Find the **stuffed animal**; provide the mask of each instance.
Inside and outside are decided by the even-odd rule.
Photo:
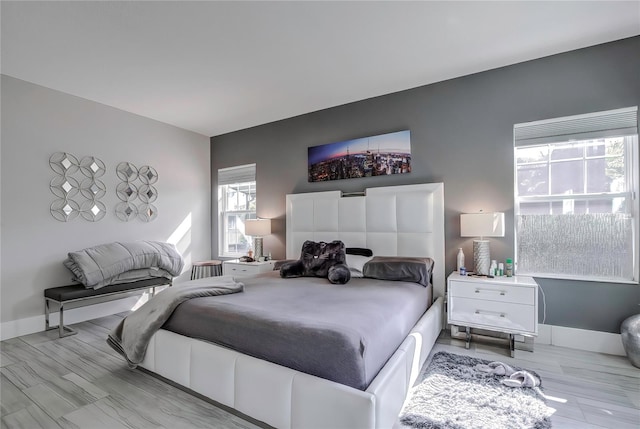
[[[351,277],[349,269],[346,263],[345,246],[343,242],[336,240],[330,243],[320,242],[316,242],[307,240],[303,243],[300,260],[283,263],[280,269],[280,276],[284,278],[293,277],[320,277],[327,278],[332,284],[344,284],[348,282]]]

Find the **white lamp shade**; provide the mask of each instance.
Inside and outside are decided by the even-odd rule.
[[[249,236],[260,237],[272,234],[271,233],[271,219],[249,219],[245,221],[245,234]]]
[[[461,214],[460,217],[461,237],[504,237],[505,232],[504,219],[504,213],[498,212],[493,213],[479,213]]]

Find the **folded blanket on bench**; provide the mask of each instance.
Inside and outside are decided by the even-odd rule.
[[[63,263],[73,274],[75,279],[88,288],[98,288],[109,284],[108,280],[123,273],[146,268],[157,268],[165,271],[174,276],[180,275],[185,263],[173,244],[155,241],[137,241],[135,242],[115,242],[68,253],[68,258]]]
[[[219,276],[206,278],[185,282],[166,289],[147,302],[134,312],[122,320],[114,330],[108,335],[107,343],[127,360],[130,368],[136,368],[139,363],[143,361],[150,340],[153,335],[166,321],[179,304],[189,299],[200,297],[222,295],[240,292],[244,290],[244,284],[238,282],[231,276]]]

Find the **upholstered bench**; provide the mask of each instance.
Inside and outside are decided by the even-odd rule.
[[[45,330],[59,329],[59,337],[64,337],[76,334],[76,331],[68,327],[64,326],[63,314],[65,306],[69,305],[74,308],[88,305],[123,298],[128,294],[142,290],[148,289],[152,289],[152,296],[155,295],[155,286],[171,285],[171,280],[161,277],[107,286],[97,289],[87,289],[83,285],[79,284],[50,288],[44,290],[45,305]],[[49,322],[50,308],[50,303],[57,303],[59,311],[59,324],[56,326],[50,326]]]

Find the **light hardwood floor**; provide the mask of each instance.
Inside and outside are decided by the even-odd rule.
[[[535,345],[534,352],[515,350],[515,357],[511,358],[507,347],[489,345],[480,341],[472,342],[468,350],[464,348],[464,341],[453,339],[444,330],[430,354],[442,351],[467,355],[491,361],[499,361],[534,371],[540,375],[548,406],[556,410],[551,419],[554,429],[570,428],[574,429],[609,428],[622,429],[629,428],[640,429],[640,370],[631,365],[626,357],[603,354],[547,345]]]
[[[106,334],[124,315],[115,315],[74,325],[79,334],[59,340],[56,331],[43,332],[3,341],[0,350],[2,428],[109,428],[257,428],[255,424],[140,371],[130,371],[123,360],[105,342]],[[444,331],[432,352],[445,351],[505,362],[536,371],[541,375],[549,405],[557,410],[552,418],[553,428],[640,428],[640,370],[630,365],[627,358],[537,344],[534,353],[516,350],[515,358],[510,358],[506,349],[475,342],[467,351],[461,341],[452,339]]]

